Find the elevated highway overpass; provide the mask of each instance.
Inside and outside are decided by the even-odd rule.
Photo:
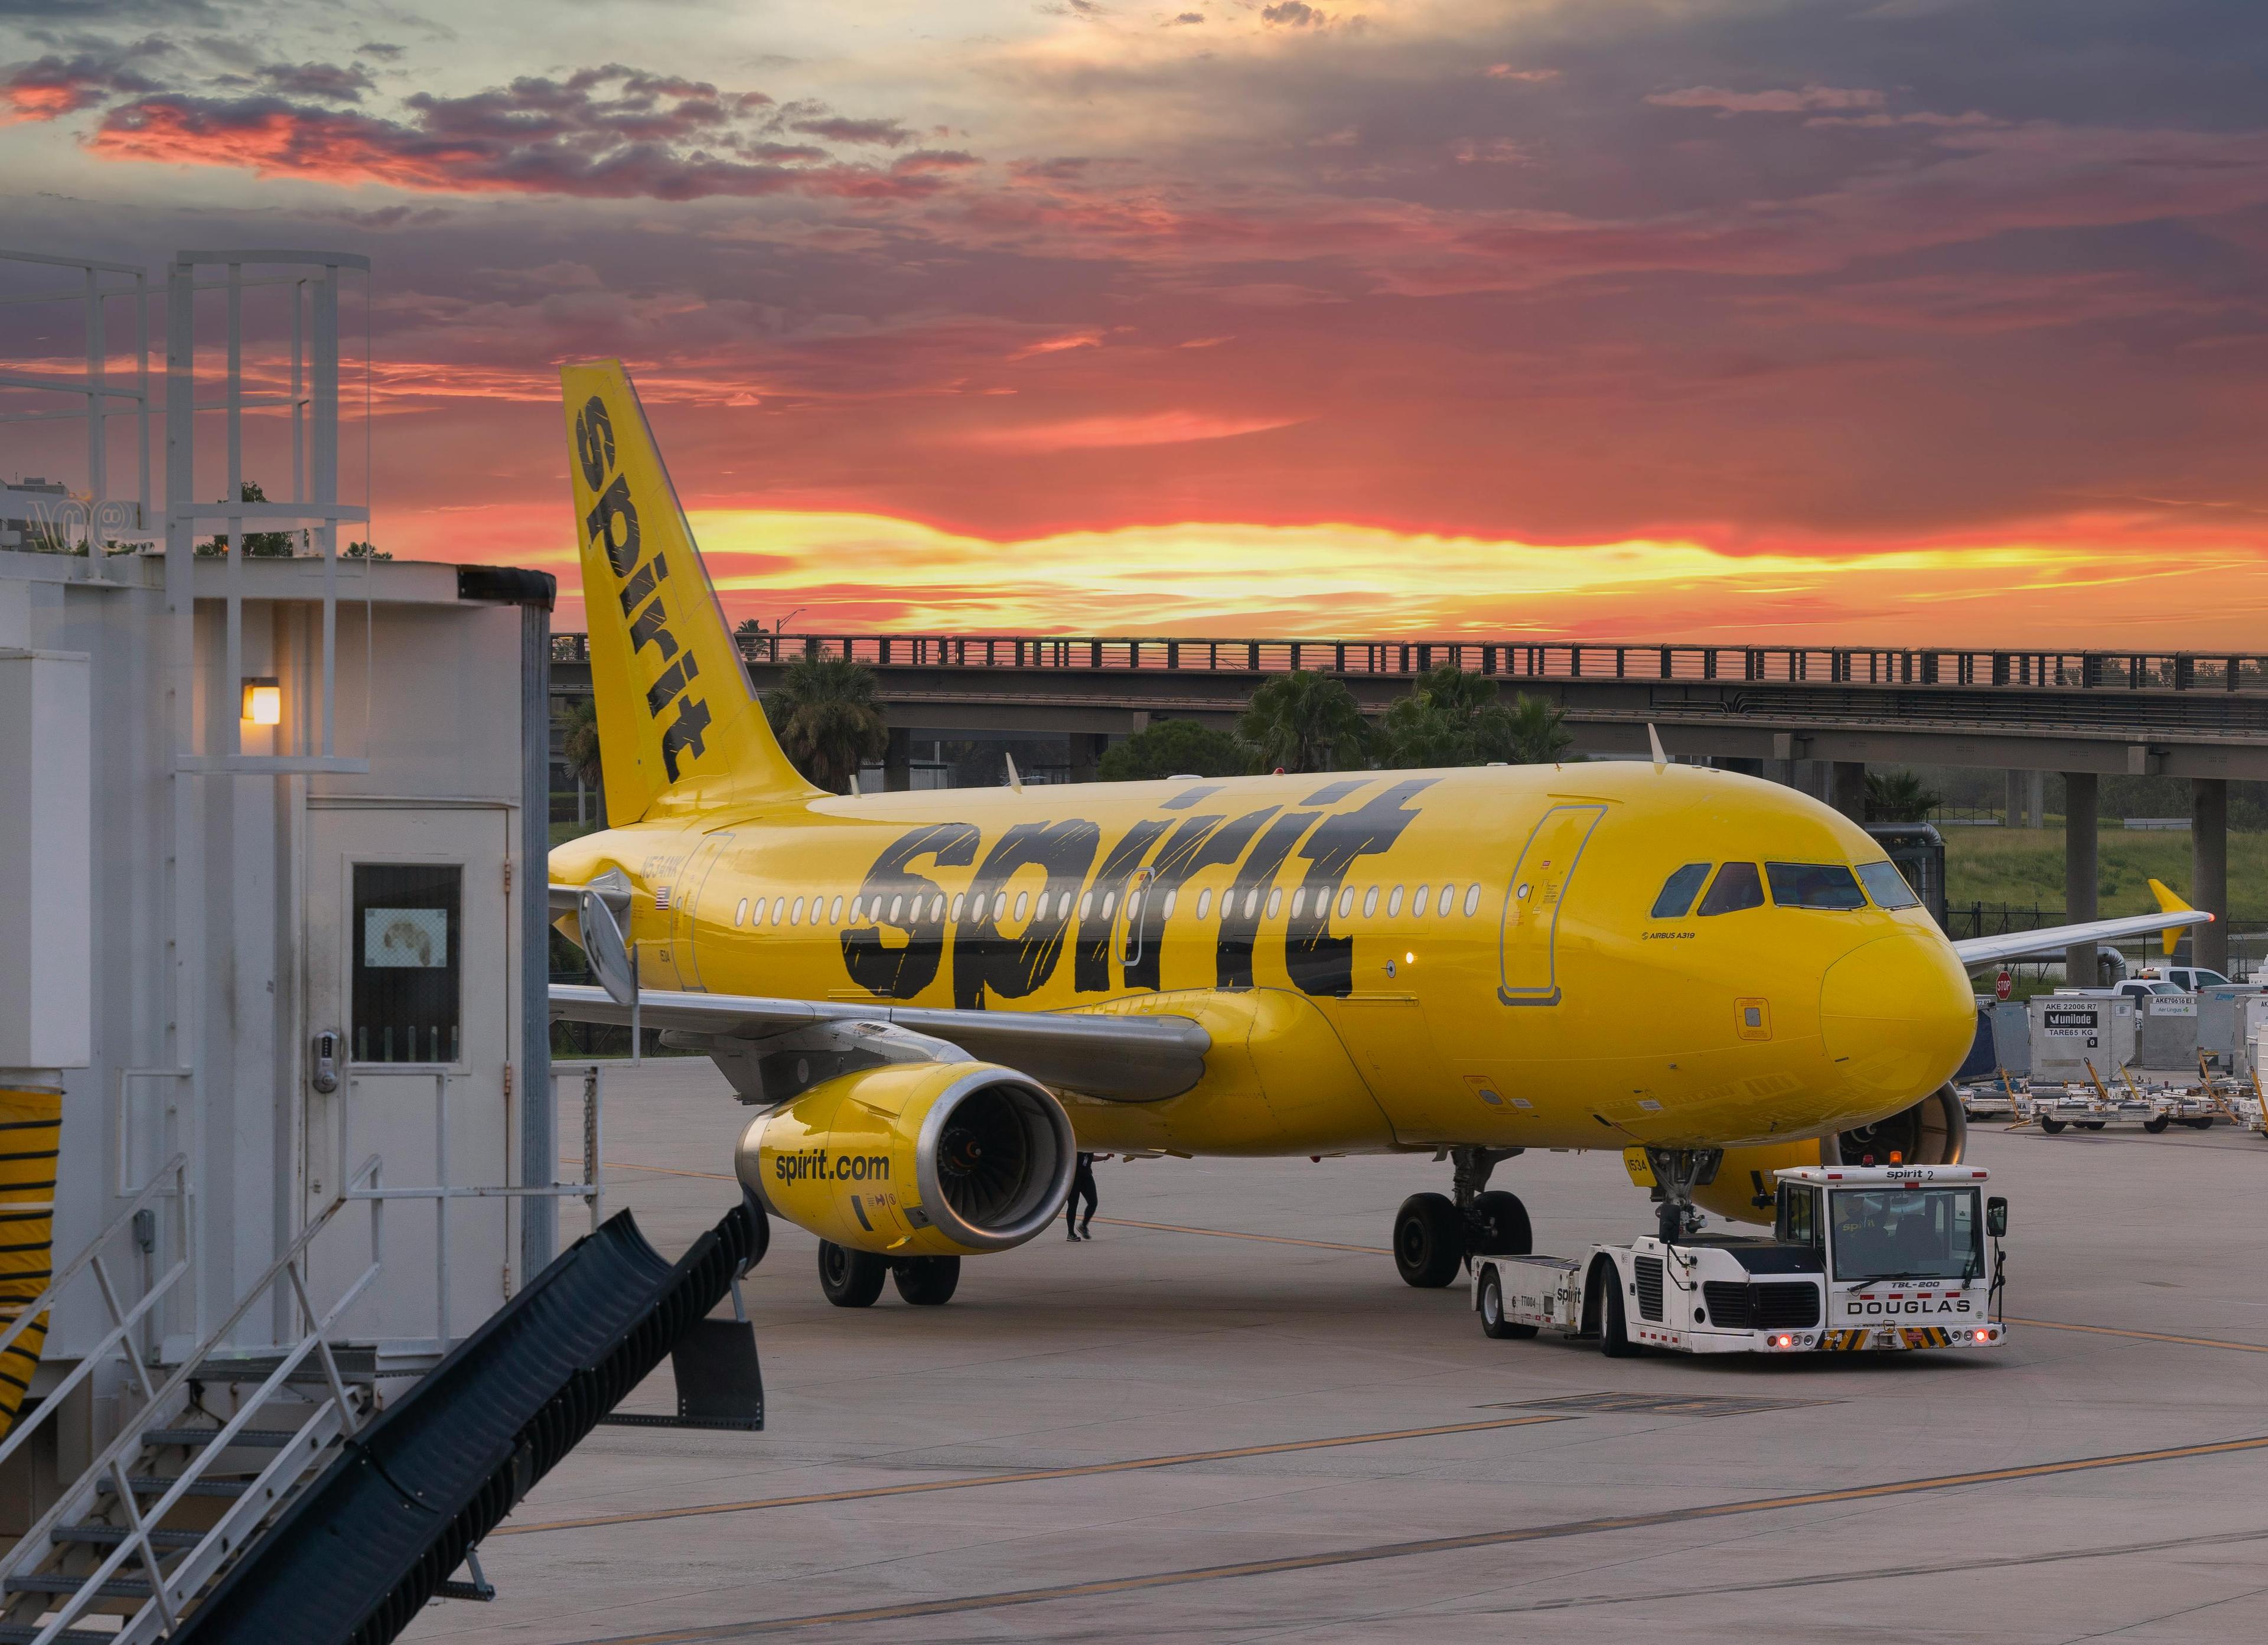
[[[1995,768],[2010,773],[2011,813],[2041,810],[2032,773],[2063,772],[2069,786],[2066,911],[2073,920],[2095,914],[2095,857],[2092,797],[2101,774],[2161,775],[2191,779],[2195,897],[2201,907],[2225,907],[2227,782],[2268,779],[2268,655],[2184,653],[1578,643],[1521,639],[1442,641],[903,634],[743,636],[742,654],[755,689],[768,691],[799,657],[849,657],[873,668],[893,735],[886,774],[890,787],[908,786],[911,734],[1066,736],[1074,778],[1090,775],[1108,741],[1170,717],[1230,726],[1264,680],[1302,667],[1343,679],[1367,712],[1380,713],[1431,669],[1449,663],[1559,704],[1587,752],[1643,754],[1650,723],[1672,755],[1707,757],[1792,782],[1799,762],[1827,772],[1826,798],[1857,815],[1868,762]],[[555,696],[588,692],[588,670],[576,636],[562,636],[552,669]],[[2221,963],[2226,933],[2215,926],[2198,943],[2201,963]]]

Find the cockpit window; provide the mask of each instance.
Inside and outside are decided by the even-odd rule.
[[[1679,919],[1685,917],[1709,872],[1710,864],[1694,863],[1677,867],[1668,877],[1652,908],[1651,918],[1656,920]]]
[[[1841,864],[1806,864],[1774,862],[1766,864],[1766,873],[1774,904],[1782,907],[1840,911],[1864,908],[1865,899],[1852,869]]]
[[[1887,859],[1857,865],[1856,874],[1876,905],[1887,911],[1920,906],[1920,899],[1896,866]]]
[[[1764,901],[1762,880],[1756,864],[1749,862],[1727,862],[1719,871],[1697,911],[1702,918],[1762,906]]]

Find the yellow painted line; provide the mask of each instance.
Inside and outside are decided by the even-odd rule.
[[[1121,1460],[1115,1462],[905,1483],[898,1485],[644,1511],[501,1527],[490,1535],[500,1537],[727,1514],[1118,1473],[1207,1462],[1224,1461],[1512,1428],[1568,1420],[1590,1413],[1571,1412],[1469,1422]]]
[[[738,1182],[737,1177],[730,1174],[713,1173],[616,1162],[601,1162],[601,1170],[630,1170],[727,1182]],[[580,1164],[579,1159],[562,1160],[563,1164]]]
[[[2263,1354],[2268,1354],[2268,1345],[2239,1342],[2175,1334],[2078,1324],[2010,1317],[2007,1324],[2051,1330],[2106,1335],[2123,1338]]]
[[[1078,1598],[1101,1597],[1233,1578],[1264,1576],[1624,1531],[1642,1530],[1732,1516],[1873,1500],[2127,1466],[2268,1450],[2268,1435],[1881,1483],[1874,1485],[1381,1545],[1325,1553],[1150,1573],[1130,1576],[778,1619],[608,1638],[585,1645],[697,1645],[786,1632],[898,1621]]]

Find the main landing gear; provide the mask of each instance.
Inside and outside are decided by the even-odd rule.
[[[880,1296],[886,1276],[892,1280],[903,1302],[918,1306],[939,1306],[948,1302],[956,1289],[961,1263],[959,1257],[917,1257],[894,1259],[821,1241],[818,1250],[818,1269],[822,1291],[830,1303],[843,1308],[870,1307]]]
[[[1468,1255],[1526,1255],[1533,1251],[1532,1233],[1526,1208],[1516,1194],[1484,1189],[1496,1165],[1523,1152],[1519,1148],[1492,1149],[1467,1145],[1447,1150],[1454,1167],[1454,1198],[1436,1193],[1416,1193],[1404,1201],[1395,1215],[1393,1244],[1395,1265],[1404,1282],[1413,1287],[1434,1288],[1447,1286],[1458,1274]]]

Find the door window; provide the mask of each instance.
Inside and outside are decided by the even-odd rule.
[[[462,867],[456,865],[393,865],[364,863],[353,867],[352,1054],[357,1062],[444,1064],[460,1060]]]

